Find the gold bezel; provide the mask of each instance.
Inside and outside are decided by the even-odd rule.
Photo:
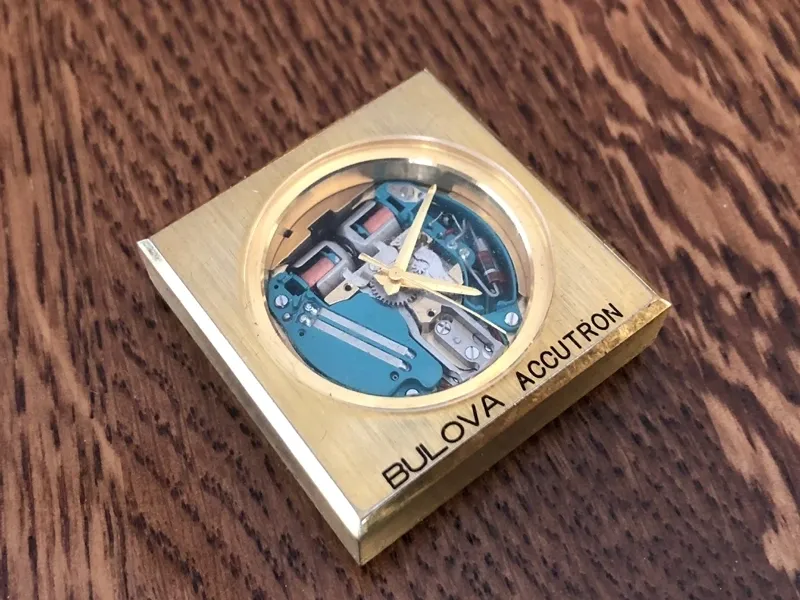
[[[539,209],[530,195],[510,174],[495,163],[459,145],[423,136],[397,136],[367,139],[332,150],[305,165],[287,178],[266,203],[251,232],[244,261],[243,292],[251,319],[262,332],[258,339],[284,368],[296,374],[310,387],[333,398],[363,406],[383,410],[409,410],[430,408],[469,397],[492,383],[514,364],[540,331],[552,299],[554,278],[548,230]],[[477,198],[467,189],[458,189],[459,197],[497,230],[502,230],[507,243],[513,246],[512,258],[521,281],[527,284],[519,290],[526,300],[522,325],[506,351],[482,373],[450,389],[425,395],[397,398],[364,394],[339,386],[313,370],[293,352],[264,306],[264,274],[273,268],[278,242],[283,240],[282,231],[293,228],[297,215],[303,215],[338,192],[373,180],[363,172],[362,165],[391,160],[404,160],[420,166],[414,178],[418,182],[430,186],[443,171],[457,175],[483,194]],[[293,211],[294,215],[287,223],[286,214]]]

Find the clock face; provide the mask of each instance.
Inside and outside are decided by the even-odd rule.
[[[513,367],[541,329],[553,292],[552,264],[547,229],[529,193],[505,170],[467,149],[434,139],[409,136],[368,140],[333,150],[299,167],[278,186],[255,222],[247,248],[245,278],[253,322],[259,325],[266,354],[298,385],[299,398],[306,387],[332,398],[374,408],[397,409],[430,407],[478,393]]]
[[[522,323],[523,314],[516,270],[502,236],[488,222],[448,190],[410,180],[379,180],[351,191],[352,199],[330,198],[328,209],[322,201],[317,217],[302,230],[291,233],[305,239],[265,277],[265,297],[271,315],[288,342],[307,365],[333,383],[361,393],[379,396],[418,396],[432,393],[465,383],[488,368],[505,352]]]

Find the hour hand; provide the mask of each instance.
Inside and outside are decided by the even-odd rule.
[[[479,289],[422,275],[411,272],[406,272],[402,274],[400,284],[404,287],[427,290],[431,289],[442,293],[472,296],[480,296],[482,293]]]
[[[406,271],[400,272],[397,268],[388,266],[368,255],[361,253],[359,258],[363,261],[378,268],[383,276],[379,278],[379,282],[385,287],[392,283],[401,287],[426,290],[432,290],[444,293],[474,296],[482,295],[481,291],[475,288]]]

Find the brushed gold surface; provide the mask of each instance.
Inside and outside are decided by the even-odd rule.
[[[296,476],[355,558],[364,563],[530,434],[635,355],[655,336],[669,306],[484,128],[430,74],[423,72],[333,125],[140,245],[153,280]],[[503,376],[471,396],[423,410],[405,411],[382,410],[343,402],[310,386],[282,360],[281,351],[264,343],[265,329],[254,316],[266,312],[246,286],[246,258],[253,231],[268,199],[297,170],[324,153],[359,140],[390,136],[429,136],[474,149],[507,171],[537,203],[548,226],[555,283],[549,309],[537,336]],[[611,303],[622,318],[533,383],[523,387],[517,372],[533,381],[528,364]],[[412,458],[421,443],[429,449],[442,447],[442,425],[480,419],[480,426],[463,425],[464,434],[437,459],[394,491],[381,472],[402,456]],[[484,394],[501,401],[486,419],[481,403]]]

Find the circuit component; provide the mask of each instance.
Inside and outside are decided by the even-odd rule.
[[[442,365],[412,337],[404,320],[396,308],[385,305],[366,293],[360,293],[333,306],[328,306],[296,275],[284,271],[271,277],[268,287],[268,301],[269,309],[299,355],[318,372],[344,386],[364,393],[385,396],[405,395],[410,392],[420,394],[435,391],[444,374]]]
[[[432,303],[428,300],[420,299],[401,311],[412,332],[412,337],[428,350],[443,365],[447,381],[452,385],[465,381],[487,367],[501,354],[504,347],[503,343],[491,334],[485,325],[470,316],[462,310],[440,303]],[[424,305],[423,311],[418,310]]]
[[[505,279],[490,249],[488,244],[484,238],[475,236],[475,245],[477,260],[481,270],[481,274],[489,285],[493,286],[497,290],[502,283],[504,283]]]
[[[330,241],[321,241],[291,266],[292,270],[299,273],[302,280],[310,287],[316,287],[323,296],[333,290],[343,279],[344,271],[353,268],[353,261],[350,255],[338,243]]]
[[[374,254],[377,250],[377,245],[380,241],[385,243],[395,238],[402,231],[399,223],[394,213],[385,205],[370,199],[355,210],[352,215],[344,220],[337,232],[345,240],[359,253]]]

